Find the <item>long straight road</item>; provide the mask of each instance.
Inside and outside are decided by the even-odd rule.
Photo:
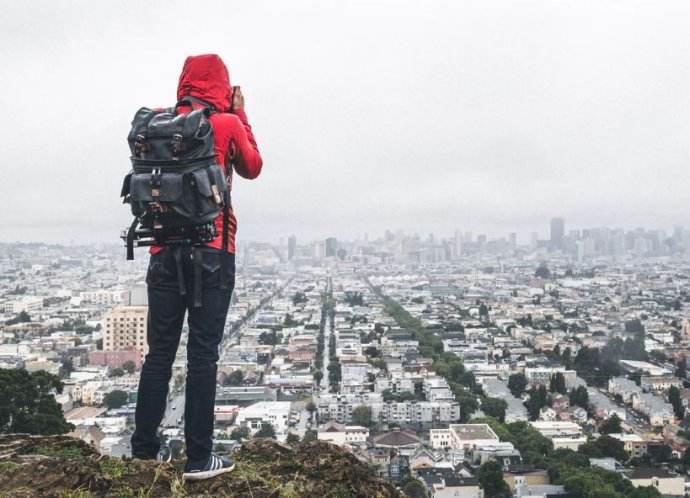
[[[172,399],[168,401],[165,414],[160,427],[177,427],[182,428],[184,424],[177,424],[180,418],[184,419],[185,393],[183,388],[179,393],[177,392],[174,393]]]
[[[329,384],[329,380],[328,369],[329,361],[328,346],[331,334],[331,329],[330,324],[331,322],[330,315],[327,316],[324,328],[324,349],[322,371],[323,375],[320,386],[322,391],[328,391]]]
[[[324,325],[324,348],[321,369],[323,376],[321,380],[320,386],[321,392],[328,392],[329,384],[328,366],[330,361],[329,348],[329,343],[332,331],[332,324],[331,315],[328,311],[325,307],[321,309],[326,313],[326,319]],[[326,285],[325,298],[327,301],[331,299],[332,293],[332,278],[329,277]]]

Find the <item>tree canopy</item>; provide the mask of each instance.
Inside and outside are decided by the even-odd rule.
[[[249,438],[250,434],[248,427],[244,426],[240,426],[242,427],[237,427],[233,429],[229,437],[234,440],[239,441]]]
[[[526,378],[523,373],[517,373],[509,376],[508,383],[508,387],[512,394],[516,397],[520,397],[525,390],[528,383]]]
[[[119,390],[113,390],[105,395],[104,400],[104,404],[110,409],[120,408],[128,402],[128,395],[125,391]]]
[[[576,388],[571,390],[569,394],[569,401],[571,405],[576,405],[581,407],[587,410],[589,400],[587,388],[584,386],[579,386]]]
[[[366,427],[370,427],[372,424],[372,415],[371,408],[365,405],[361,405],[356,407],[352,410],[352,424]]]
[[[63,413],[55,398],[53,393],[62,393],[63,385],[58,377],[43,371],[30,373],[22,369],[0,369],[0,433],[23,433],[49,435],[56,434],[63,434],[72,430],[73,426],[65,421]]]
[[[223,384],[227,386],[237,386],[242,385],[244,378],[244,374],[242,370],[235,370],[225,377]]]
[[[599,431],[602,434],[616,434],[622,432],[621,421],[619,417],[614,413],[611,417],[605,420],[600,426]]]
[[[275,430],[271,424],[267,422],[263,422],[260,429],[255,433],[254,437],[260,437],[276,439],[276,435]]]
[[[129,360],[130,361],[125,361],[121,366],[121,368],[125,371],[130,374],[134,373],[136,369],[136,365],[133,361]]]
[[[507,410],[507,403],[505,400],[498,398],[493,398],[485,397],[482,401],[481,408],[484,413],[488,416],[495,418],[500,421],[504,423],[506,408]]]
[[[511,496],[510,490],[503,478],[503,470],[500,464],[494,460],[490,460],[483,464],[480,468],[477,476],[484,493],[485,498],[507,498]]]
[[[591,444],[585,445],[583,451],[576,452],[568,449],[554,450],[551,441],[543,436],[526,422],[503,424],[492,418],[476,419],[473,422],[484,422],[489,424],[502,441],[509,441],[520,451],[525,463],[547,469],[552,483],[563,485],[570,494],[579,498],[660,498],[661,496],[656,489],[649,487],[634,488],[630,481],[619,474],[596,467],[591,467],[587,453],[591,451],[597,454],[603,447],[612,445],[610,437],[603,437]]]

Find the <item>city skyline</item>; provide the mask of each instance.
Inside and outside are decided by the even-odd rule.
[[[637,230],[656,232],[669,237],[678,230],[685,231],[686,225],[679,223],[674,223],[662,226],[626,225],[574,225],[562,216],[555,216],[550,218],[545,217],[537,229],[521,231],[508,228],[504,231],[490,231],[476,230],[460,227],[440,232],[421,229],[388,227],[378,231],[362,231],[346,233],[338,232],[325,232],[319,235],[304,236],[297,233],[288,231],[269,238],[258,238],[238,237],[238,245],[257,243],[283,243],[288,244],[290,238],[294,237],[301,243],[311,243],[324,240],[330,237],[334,237],[339,240],[358,241],[384,239],[387,233],[400,234],[410,237],[418,237],[423,240],[430,235],[441,240],[449,240],[454,238],[458,232],[464,234],[470,234],[474,237],[483,236],[490,240],[498,240],[505,239],[509,241],[514,237],[517,245],[528,245],[532,242],[536,233],[538,241],[550,241],[553,228],[552,224],[555,219],[564,221],[563,237],[568,237],[571,233],[602,229],[605,230],[631,232]],[[120,245],[119,232],[117,236],[109,237],[105,239],[82,237],[78,239],[71,239],[67,236],[53,240],[43,236],[25,239],[6,237],[6,233],[0,233],[0,243],[41,243],[63,245],[86,245],[95,244]]]
[[[182,61],[190,54],[218,52],[228,64],[233,84],[242,85],[247,109],[266,166],[256,182],[234,179],[233,201],[239,221],[239,240],[264,240],[295,232],[302,238],[336,233],[346,237],[387,228],[451,233],[456,227],[489,234],[543,230],[543,218],[556,211],[573,225],[611,225],[646,226],[688,224],[689,200],[686,189],[690,103],[686,23],[690,10],[688,2],[609,2],[459,3],[422,5],[416,2],[341,4],[301,1],[278,7],[259,2],[241,6],[217,5],[217,18],[232,20],[232,30],[210,29],[204,19],[182,19],[177,13],[185,6],[171,1],[167,9],[138,4],[133,18],[131,4],[94,5],[35,2],[41,9],[5,2],[2,21],[3,109],[14,118],[0,123],[1,135],[16,137],[6,145],[2,172],[9,178],[38,178],[0,186],[0,194],[10,210],[0,217],[0,240],[114,240],[131,219],[117,195],[130,163],[126,137],[132,116],[140,106],[172,105]],[[38,114],[49,133],[21,133],[35,128]],[[141,47],[144,34],[151,57],[132,57]],[[175,45],[167,42],[171,31],[178,33]]]

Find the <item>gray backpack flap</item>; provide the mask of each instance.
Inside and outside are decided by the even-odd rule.
[[[175,108],[158,111],[142,107],[135,115],[128,138],[131,154],[132,170],[125,177],[121,193],[124,203],[129,203],[135,218],[126,236],[128,259],[133,259],[133,246],[156,245],[200,245],[214,239],[216,235],[214,221],[229,204],[227,182],[223,169],[216,162],[214,148],[213,132],[208,117],[212,111],[207,107],[182,114],[175,114]],[[178,105],[197,99],[188,98],[182,100]]]

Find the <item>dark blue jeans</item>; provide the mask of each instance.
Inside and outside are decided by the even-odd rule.
[[[150,258],[147,276],[148,294],[148,321],[147,340],[149,349],[141,372],[135,417],[136,429],[132,437],[132,454],[134,458],[150,459],[156,457],[160,447],[157,432],[165,412],[168,387],[186,313],[189,331],[187,345],[187,366],[185,410],[185,436],[188,461],[192,463],[205,463],[211,452],[219,345],[222,338],[235,278],[235,255],[212,248],[166,248]],[[195,276],[202,286],[202,307],[194,307]],[[221,275],[221,260],[226,257],[226,274]],[[195,265],[194,256],[198,259],[201,254],[201,265]],[[202,271],[195,275],[195,266]]]

